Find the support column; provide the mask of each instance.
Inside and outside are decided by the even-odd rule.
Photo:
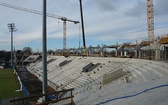
[[[124,52],[124,57],[128,56],[127,55],[127,52],[125,50]]]
[[[168,60],[168,47],[166,45],[165,48],[165,60]]]
[[[160,60],[160,50],[158,49],[156,50],[155,51],[155,60]]]
[[[116,52],[115,56],[118,57],[118,51],[116,47]]]
[[[123,52],[121,50],[121,58],[123,56]]]
[[[138,58],[138,51],[140,47],[139,48],[138,41],[136,39],[136,44],[137,46],[135,48],[135,58]]]
[[[138,52],[139,51],[135,50],[135,58],[138,58]]]
[[[139,50],[139,57],[141,60],[142,56],[142,52],[143,51]]]

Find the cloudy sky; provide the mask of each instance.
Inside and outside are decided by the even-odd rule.
[[[83,8],[84,21],[86,41],[86,46],[91,46],[89,45],[95,46],[104,44],[109,45],[117,43],[128,42],[133,42],[136,40],[147,40],[147,25],[146,4],[146,0],[82,0]],[[21,50],[25,47],[31,47],[35,51],[40,50],[41,52],[42,46],[42,16],[40,15],[30,13],[9,8],[8,7],[0,6],[0,50],[5,50],[10,51],[10,33],[7,26],[8,23],[15,23],[16,28],[17,30],[14,34],[14,45],[17,50]],[[72,20],[80,21],[80,9],[79,0],[47,0],[47,12],[58,16],[62,16]],[[61,20],[54,18],[47,17],[47,48],[52,50],[61,49],[63,46],[63,24]],[[155,19],[154,17],[155,24],[154,22],[155,32],[155,37],[160,36],[158,35],[168,34],[168,0],[154,0],[154,13]],[[81,28],[81,24],[74,24],[71,22],[67,22],[67,48],[77,48],[83,45],[82,38]],[[5,3],[21,7],[35,10],[42,11],[42,0],[0,0],[0,3]]]

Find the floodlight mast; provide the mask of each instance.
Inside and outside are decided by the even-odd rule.
[[[14,23],[9,23],[8,26],[9,32],[11,32],[11,66],[13,69],[13,32],[16,32],[15,25]]]

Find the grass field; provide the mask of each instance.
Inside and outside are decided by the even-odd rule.
[[[0,99],[9,98],[16,97],[22,95],[22,93],[20,92],[15,92],[16,89],[17,91],[20,87],[16,77],[14,74],[12,69],[6,69],[4,70],[0,70]]]

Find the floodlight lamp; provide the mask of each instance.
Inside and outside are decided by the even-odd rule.
[[[9,31],[11,32],[16,31],[15,28],[15,24],[13,23],[9,23],[8,26]]]

